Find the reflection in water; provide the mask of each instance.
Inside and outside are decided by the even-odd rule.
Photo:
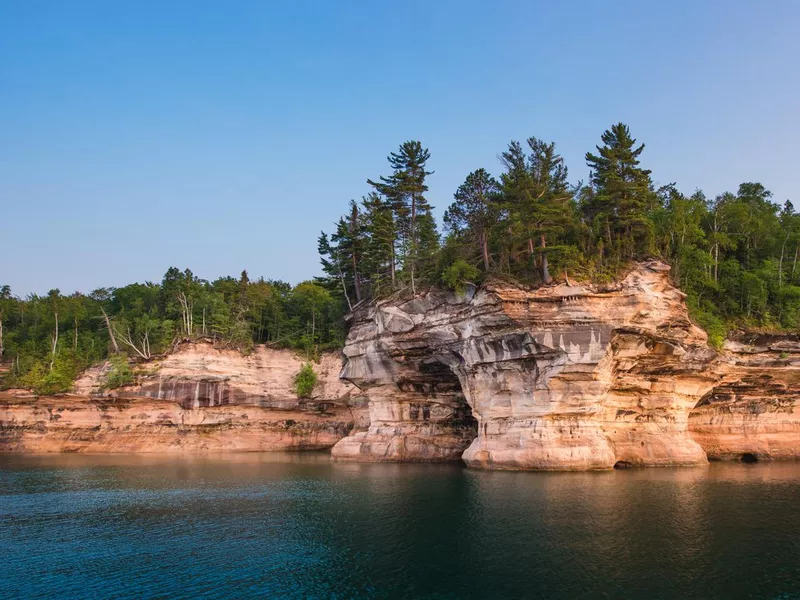
[[[95,596],[162,597],[172,594],[193,597],[381,597],[482,598],[622,596],[648,598],[792,597],[800,593],[800,463],[716,464],[704,468],[627,470],[598,473],[524,473],[469,471],[453,465],[390,465],[331,463],[327,454],[226,454],[215,456],[100,455],[0,456],[0,548],[4,563],[0,597],[34,596],[85,597]]]

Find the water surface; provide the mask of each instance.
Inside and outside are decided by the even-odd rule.
[[[331,463],[326,454],[234,454],[204,457],[54,455],[50,456],[0,456],[0,597],[117,598],[209,597],[358,598],[618,598],[800,598],[800,463],[721,464],[689,469],[651,469],[593,473],[522,473],[473,471],[450,465],[375,465]]]

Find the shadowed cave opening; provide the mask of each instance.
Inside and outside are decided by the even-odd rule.
[[[759,462],[758,456],[752,453],[743,453],[740,457],[740,462],[742,463],[751,464]]]
[[[414,382],[413,387],[414,391],[426,394],[434,402],[438,401],[444,403],[449,404],[452,409],[451,416],[445,420],[448,425],[462,434],[465,438],[474,439],[478,434],[478,427],[477,422],[467,401],[458,377],[449,366],[436,359],[423,360],[419,365],[420,381]],[[411,412],[412,416],[425,421],[430,420],[430,406],[425,402],[416,410],[412,405]]]

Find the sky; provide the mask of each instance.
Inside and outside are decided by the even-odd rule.
[[[190,268],[206,280],[242,272],[296,283],[320,274],[316,238],[346,210],[347,203],[368,193],[366,179],[388,174],[387,155],[406,139],[419,139],[431,152],[430,200],[440,217],[468,172],[481,167],[499,175],[499,155],[511,140],[533,136],[556,143],[575,183],[589,176],[584,157],[613,123],[623,121],[646,147],[641,159],[659,185],[674,182],[687,194],[699,188],[712,197],[745,181],[761,181],[780,203],[789,198],[800,207],[796,176],[800,125],[800,2],[775,0],[551,2],[519,1],[322,2],[102,0],[0,0],[0,281],[21,296],[57,288],[66,293],[161,279],[168,267]]]

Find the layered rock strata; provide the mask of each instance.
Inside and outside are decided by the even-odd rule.
[[[0,397],[0,451],[44,452],[145,452],[202,451],[261,451],[329,448],[355,428],[366,424],[366,405],[353,386],[338,379],[341,361],[337,354],[324,355],[314,367],[319,381],[309,399],[299,399],[293,390],[293,379],[304,361],[292,352],[258,347],[247,357],[234,350],[221,350],[206,342],[180,345],[175,352],[137,367],[137,384],[110,391],[103,389],[109,365],[100,365],[86,372],[76,384],[76,396],[39,398],[8,394]]]
[[[703,397],[690,414],[689,425],[691,435],[704,449],[710,459],[755,461],[765,459],[800,458],[800,341],[797,336],[748,335],[727,343],[723,355],[713,369],[720,377],[720,383]]]
[[[254,348],[251,353],[244,355],[236,350],[216,348],[210,341],[180,344],[174,352],[139,365],[135,384],[108,392],[104,391],[105,376],[109,367],[108,363],[91,368],[75,383],[75,394],[91,396],[111,394],[116,397],[146,397],[172,401],[184,408],[212,407],[231,404],[259,406],[264,408],[295,409],[299,401],[293,390],[293,379],[305,362],[299,355],[287,350],[272,349],[261,345]],[[340,403],[349,399],[355,387],[339,379],[341,360],[339,353],[325,353],[314,367],[319,379],[312,395],[312,402],[325,403]]]
[[[706,343],[706,334],[689,321],[683,294],[669,283],[667,264],[653,262],[637,265],[620,283],[607,287],[563,284],[530,290],[493,284],[462,296],[432,291],[407,300],[390,299],[357,311],[344,352],[346,359],[341,378],[358,385],[370,398],[370,427],[341,440],[333,449],[334,458],[349,460],[442,460],[462,458],[470,466],[503,469],[607,469],[617,465],[685,465],[706,463],[706,454],[688,433],[689,412],[719,379],[709,368],[716,356]]]
[[[0,396],[0,452],[138,452],[254,451],[312,450],[329,448],[352,429],[354,422],[353,413],[346,407],[329,407],[324,413],[304,410],[280,410],[249,406],[230,405],[186,410],[173,401],[142,398],[108,399],[77,397],[66,397],[26,399]]]

